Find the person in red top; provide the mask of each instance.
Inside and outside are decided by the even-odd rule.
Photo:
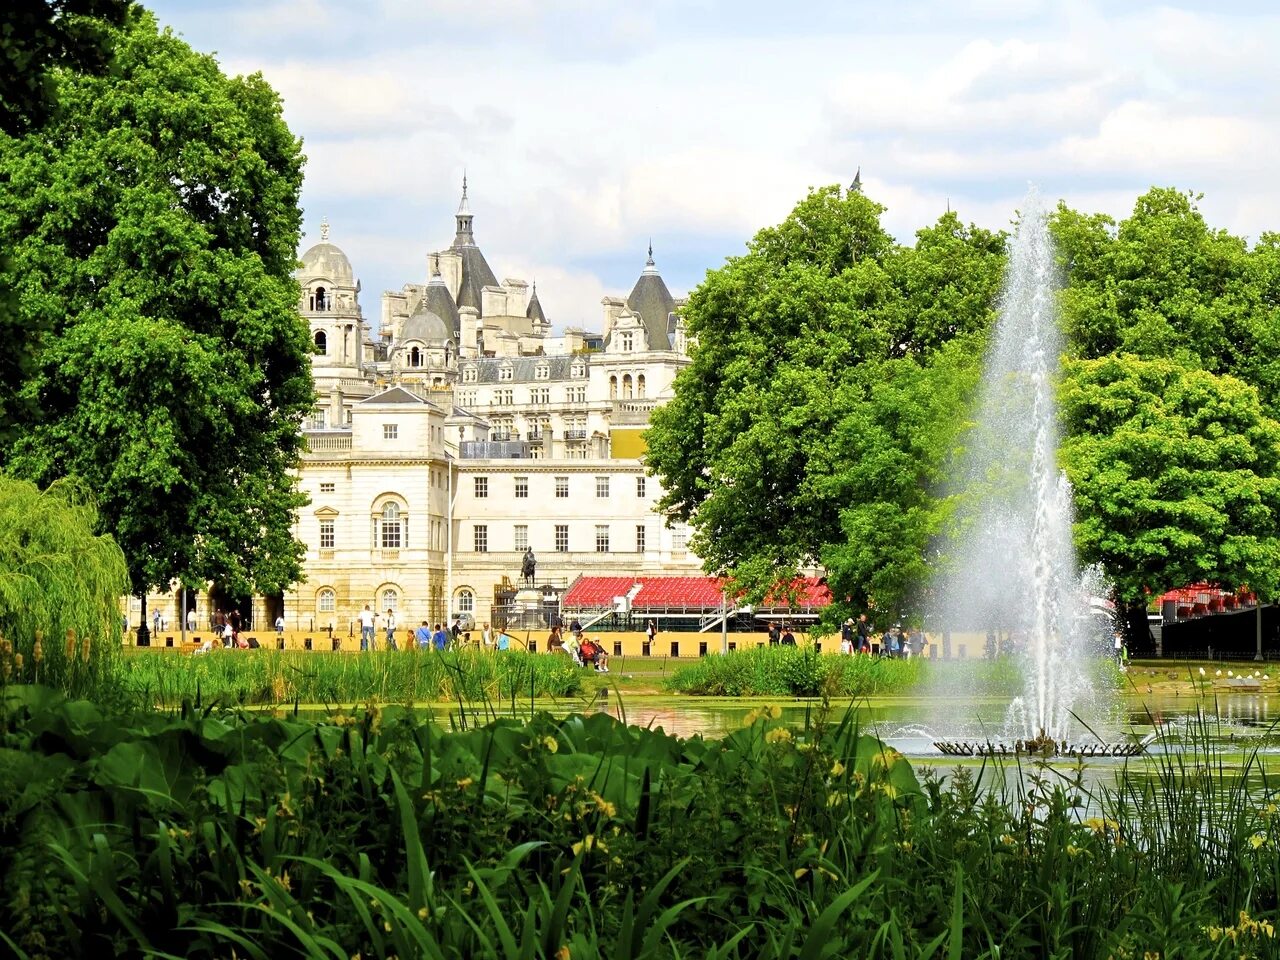
[[[607,662],[608,657],[601,645],[583,635],[578,652],[585,664],[593,665],[597,672],[608,672]]]

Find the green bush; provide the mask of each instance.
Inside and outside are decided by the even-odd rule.
[[[854,697],[903,693],[918,685],[926,668],[925,661],[918,658],[905,660],[876,657],[816,653],[809,647],[773,646],[705,656],[694,663],[677,668],[668,683],[674,692],[699,695],[756,696]]]

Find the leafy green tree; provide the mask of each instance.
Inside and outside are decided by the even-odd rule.
[[[122,25],[133,0],[11,0],[0,6],[0,131],[15,135],[45,122],[57,107],[56,89],[52,79],[55,68],[101,73],[110,62],[112,43],[108,27]],[[0,352],[0,445],[10,441],[17,389],[31,373],[31,359],[42,331],[20,315],[13,290],[0,285],[0,336],[7,348]],[[0,275],[8,272],[5,253],[0,249]]]
[[[1063,321],[1074,356],[1093,358],[1122,353],[1144,358],[1171,358],[1190,368],[1233,375],[1258,387],[1271,416],[1280,415],[1280,325],[1276,310],[1280,292],[1280,260],[1274,237],[1268,236],[1251,252],[1244,239],[1209,227],[1196,205],[1199,196],[1166,188],[1153,188],[1137,200],[1131,216],[1118,224],[1102,214],[1086,217],[1061,206],[1054,220],[1054,235],[1064,267],[1066,286],[1061,298]]]
[[[300,497],[291,473],[300,448],[300,420],[312,402],[307,330],[296,309],[299,293],[292,275],[299,236],[302,154],[281,117],[280,100],[259,75],[228,79],[210,57],[197,54],[147,15],[139,15],[115,36],[115,67],[109,77],[57,72],[58,113],[43,127],[18,138],[0,137],[0,243],[11,252],[10,275],[23,321],[50,331],[22,390],[37,412],[18,422],[19,439],[1,454],[7,471],[46,484],[62,476],[83,477],[100,500],[104,527],[116,536],[128,561],[133,589],[143,593],[179,577],[191,586],[210,579],[236,590],[276,591],[299,577],[302,548],[290,531]]]
[[[100,74],[111,60],[112,46],[110,28],[122,26],[132,6],[132,0],[8,0],[0,11],[0,130],[13,134],[44,123],[56,109],[58,101],[52,72],[58,68]]]
[[[900,603],[919,568],[934,520],[927,490],[945,452],[944,436],[957,419],[944,403],[961,391],[974,362],[973,343],[934,368],[932,358],[957,337],[979,337],[988,324],[1004,258],[1002,237],[963,225],[951,214],[918,235],[915,248],[897,246],[879,224],[883,209],[863,195],[828,187],[812,191],[782,224],[757,233],[744,256],[731,258],[692,293],[685,315],[695,343],[691,363],[677,378],[673,400],[655,412],[648,435],[650,468],[662,478],[666,494],[660,507],[695,526],[694,545],[711,570],[730,575],[755,598],[808,564],[824,564],[838,599],[860,605],[874,588],[881,607]]]
[[[1114,581],[1119,601],[1144,606],[1147,592],[1204,580],[1252,587],[1273,596],[1280,581],[1280,424],[1268,416],[1255,388],[1233,377],[1191,369],[1174,360],[1114,355],[1069,363],[1061,395],[1063,415],[1068,431],[1060,456],[1075,489],[1077,546],[1085,559],[1101,561]]]
[[[96,534],[97,512],[81,483],[58,480],[43,492],[30,482],[0,476],[0,635],[23,657],[21,669],[6,679],[41,682],[76,694],[95,690],[110,674],[120,650],[119,600],[128,587],[126,564],[119,547],[110,537]],[[43,635],[40,651],[36,651],[36,637]],[[75,631],[74,638],[67,638],[67,630]]]

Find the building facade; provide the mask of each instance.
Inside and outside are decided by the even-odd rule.
[[[306,546],[305,579],[282,597],[226,598],[212,588],[187,600],[202,627],[217,609],[235,606],[260,630],[282,613],[290,629],[348,631],[362,607],[395,611],[401,624],[469,617],[478,623],[534,613],[534,603],[551,605],[581,575],[635,576],[700,571],[683,525],[669,526],[653,509],[662,492],[656,478],[645,475],[643,432],[653,409],[671,395],[674,377],[689,360],[680,310],[657,269],[652,250],[629,296],[604,298],[600,332],[571,328],[556,336],[533,287],[519,279],[498,280],[476,242],[465,180],[451,245],[426,255],[426,279],[383,294],[377,330],[365,318],[354,268],[322,224],[321,241],[303,253],[297,275],[301,289],[299,309],[312,330],[316,406],[304,424],[307,447],[299,470],[299,484],[311,501],[298,516],[296,534]],[[164,594],[148,602],[176,621],[180,599]],[[529,550],[537,560],[533,583],[521,582],[521,561]]]

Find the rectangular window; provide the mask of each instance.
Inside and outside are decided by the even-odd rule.
[[[569,548],[568,524],[557,524],[555,527],[555,548],[556,552],[568,552]]]
[[[398,438],[398,424],[383,424],[384,440],[394,440]]]
[[[335,482],[320,482],[320,492],[331,494],[335,492]]]
[[[682,552],[686,550],[687,544],[688,528],[683,524],[677,524],[673,527],[672,538],[672,549],[676,552]]]
[[[484,553],[488,552],[488,532],[487,525],[478,524],[473,527],[474,545],[474,551],[478,553]]]
[[[332,520],[320,520],[320,538],[319,543],[320,549],[333,549],[335,544],[335,522]]]
[[[381,523],[381,549],[386,550],[398,550],[401,546],[401,525],[399,519],[388,519],[384,518]]]
[[[476,499],[488,498],[488,480],[487,476],[476,476],[474,479],[474,495]]]
[[[557,476],[555,479],[555,498],[568,498],[569,494],[569,478],[566,476]]]
[[[636,479],[636,497],[643,499],[646,495],[646,482],[647,478],[644,476],[638,476]]]
[[[524,476],[518,476],[514,478],[514,497],[519,499],[528,498],[528,477]]]
[[[636,527],[636,552],[641,553],[645,552],[646,548],[646,526],[639,523]]]
[[[609,529],[608,525],[597,525],[595,529],[595,536],[596,552],[603,553],[609,552]]]
[[[519,552],[527,551],[529,545],[528,538],[528,526],[524,524],[517,524],[514,528],[514,549]]]
[[[596,476],[596,498],[609,498],[610,478],[607,476]]]

